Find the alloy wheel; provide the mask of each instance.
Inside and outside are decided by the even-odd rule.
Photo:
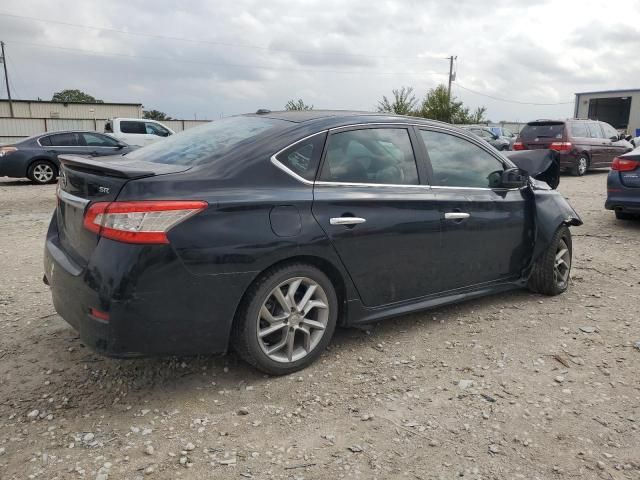
[[[580,157],[578,161],[578,166],[577,164],[579,176],[580,175],[584,175],[587,171],[588,165],[588,160],[584,157]]]
[[[571,254],[569,249],[565,240],[561,240],[559,243],[556,251],[554,267],[554,280],[558,286],[564,286],[568,282],[571,263]]]
[[[33,176],[37,182],[42,183],[47,183],[53,180],[55,174],[52,166],[48,164],[44,163],[40,163],[35,166],[33,170]]]
[[[318,283],[307,277],[295,277],[282,282],[270,292],[263,303],[257,318],[258,328],[257,327],[258,342],[262,350],[271,360],[282,363],[288,363],[295,362],[305,357],[317,347],[325,333],[329,317],[329,303],[326,293]]]

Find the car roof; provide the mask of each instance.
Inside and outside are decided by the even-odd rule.
[[[261,111],[261,113],[247,114],[244,116],[251,116],[268,118],[286,121],[305,126],[315,126],[319,128],[331,128],[359,124],[387,123],[418,124],[428,126],[445,126],[455,128],[457,127],[440,121],[430,120],[420,117],[396,115],[395,114],[345,110],[309,110],[307,111]]]
[[[39,134],[24,138],[15,143],[19,143],[31,141],[36,140],[43,137],[57,134],[76,133],[87,133],[103,135],[110,136],[104,133],[92,130],[60,130],[58,131],[54,131],[44,132]]]

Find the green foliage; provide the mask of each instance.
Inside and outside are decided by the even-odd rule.
[[[378,104],[377,111],[404,115],[413,115],[435,120],[458,124],[485,123],[486,106],[478,107],[473,113],[453,96],[449,101],[447,87],[442,84],[430,90],[417,108],[417,101],[411,87],[403,87],[399,90],[393,90],[393,101],[384,96]]]
[[[155,109],[153,110],[149,110],[143,111],[143,118],[148,119],[156,120],[160,121],[165,120],[172,120],[172,117],[169,116],[165,113]]]
[[[54,93],[52,100],[54,102],[59,102],[64,103],[71,102],[94,103],[104,103],[103,100],[96,99],[96,98],[88,94],[77,89],[67,89]]]
[[[417,101],[413,92],[413,87],[403,87],[399,90],[396,89],[392,90],[393,98],[391,102],[385,95],[379,103],[378,101],[377,111],[383,113],[391,113],[401,115],[414,115]]]
[[[302,99],[298,99],[297,101],[295,100],[289,100],[285,106],[285,110],[290,111],[304,111],[313,110],[313,105],[308,105],[304,103]]]

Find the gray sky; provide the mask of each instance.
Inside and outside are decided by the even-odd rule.
[[[380,98],[396,87],[413,86],[419,98],[430,88],[447,81],[448,55],[458,55],[455,95],[471,107],[487,106],[489,119],[526,121],[535,118],[572,116],[574,92],[624,88],[640,88],[640,0],[596,1],[476,0],[396,0],[392,1],[352,0],[221,0],[180,2],[165,0],[75,0],[2,0],[0,13],[45,20],[39,21],[0,14],[0,39],[6,41],[8,62],[15,97],[49,99],[55,91],[76,87],[106,101],[143,103],[145,108],[161,110],[176,118],[213,118],[265,108],[281,109],[289,98],[301,98],[318,108],[373,110]],[[470,92],[462,87],[495,97],[533,103],[572,102],[564,105],[526,105],[495,100]],[[82,28],[53,22],[59,22],[103,28]]]

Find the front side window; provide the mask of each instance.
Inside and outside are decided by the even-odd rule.
[[[83,133],[82,135],[87,146],[106,147],[118,147],[118,142],[114,139],[110,137],[93,133]]]
[[[595,122],[588,122],[587,124],[589,133],[591,138],[603,138],[602,130],[601,129],[599,125]]]
[[[166,137],[170,135],[170,133],[167,129],[160,125],[155,123],[149,122],[148,121],[145,125],[146,131],[147,134],[158,135],[156,136]]]
[[[145,122],[139,121],[120,121],[120,132],[128,134],[146,134]]]
[[[610,125],[606,123],[602,122],[600,124],[602,128],[604,133],[604,137],[610,139],[614,139],[615,137],[616,141],[619,137],[618,132]]]
[[[408,130],[403,128],[377,128],[348,131],[332,134],[329,139],[325,159],[320,176],[320,180],[332,182],[380,184],[413,185],[419,184],[416,161]]]
[[[78,134],[74,133],[63,133],[61,134],[56,134],[49,137],[52,146],[79,146],[80,144],[78,138]]]
[[[433,185],[452,187],[492,188],[499,187],[504,166],[499,160],[478,146],[462,138],[449,134],[425,130],[421,130],[420,134],[426,146],[433,171]]]
[[[327,132],[315,135],[294,145],[280,153],[276,158],[282,164],[298,175],[309,181],[314,181]]]

